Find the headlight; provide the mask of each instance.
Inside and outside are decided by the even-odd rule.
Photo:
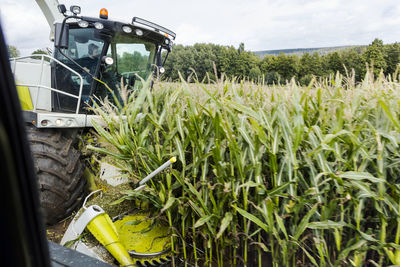
[[[143,35],[143,31],[140,29],[136,29],[135,32],[136,35],[141,36]]]
[[[170,40],[169,39],[165,39],[164,42],[167,46],[170,42]]]
[[[108,56],[103,56],[102,61],[106,63],[107,65],[111,65],[115,62],[113,62],[113,58],[112,58]]]
[[[90,25],[89,24],[87,21],[81,20],[78,22],[78,25],[82,28],[86,28]]]
[[[47,126],[49,121],[47,120],[42,120],[41,123],[42,126],[46,127]]]
[[[122,30],[126,33],[131,33],[132,32],[132,28],[128,26],[126,26],[126,25],[122,27]]]
[[[95,22],[94,25],[95,28],[99,30],[103,29],[104,27],[104,25],[103,24],[99,22]]]
[[[81,8],[78,6],[72,6],[71,5],[70,10],[73,14],[77,15],[81,13]]]

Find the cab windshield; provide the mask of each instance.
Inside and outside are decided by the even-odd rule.
[[[75,29],[70,29],[68,39],[68,49],[62,49],[61,52],[57,50],[55,52],[55,57],[63,63],[80,74],[83,78],[82,102],[86,102],[89,100],[93,79],[86,71],[87,71],[94,76],[100,64],[101,53],[105,44],[98,31],[93,28],[79,28]],[[74,95],[78,95],[81,81],[78,76],[67,69],[56,63],[53,82],[53,87],[60,90]],[[53,93],[53,111],[70,112],[76,111],[77,99],[58,93]],[[71,59],[84,68],[82,69],[70,60]],[[65,54],[68,58],[64,56]]]
[[[103,65],[101,71],[101,80],[105,82],[114,92],[118,92],[115,89],[121,88],[121,82],[132,90],[140,89],[143,85],[142,81],[148,79],[152,70],[152,64],[154,63],[157,46],[153,43],[142,40],[130,35],[122,34],[116,34],[108,48],[107,56],[113,58],[114,62],[112,65]],[[103,86],[99,85],[99,87],[96,91],[96,96],[103,97],[111,93]]]
[[[66,65],[80,74],[83,78],[83,88],[81,101],[82,108],[86,108],[85,103],[89,103],[93,95],[101,99],[107,97],[112,101],[114,100],[113,93],[120,101],[119,90],[122,82],[128,89],[135,90],[139,89],[143,87],[143,80],[148,79],[151,73],[158,47],[155,43],[146,41],[131,34],[120,33],[116,33],[112,36],[93,28],[71,28],[69,31],[68,48],[60,51],[55,50],[55,57]],[[65,92],[75,95],[79,93],[80,80],[78,76],[60,65],[56,63],[54,71],[53,87]],[[53,111],[66,112],[75,112],[77,103],[77,99],[58,93],[53,92]],[[100,59],[104,54],[113,59],[113,64],[108,65]],[[111,91],[102,83],[94,82],[91,75],[95,76],[107,84]]]

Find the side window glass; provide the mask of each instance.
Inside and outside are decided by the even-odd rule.
[[[121,43],[116,45],[117,54],[118,60],[118,73],[124,77],[128,77],[134,74],[138,75],[142,78],[146,79],[148,74],[148,70],[150,69],[149,59],[150,53],[150,49],[145,44],[141,43]]]

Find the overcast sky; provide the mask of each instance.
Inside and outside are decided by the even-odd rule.
[[[154,22],[172,30],[177,33],[176,43],[180,44],[189,45],[196,43],[212,43],[237,46],[241,42],[245,43],[245,49],[254,51],[275,49],[320,47],[350,45],[365,45],[371,43],[374,38],[380,38],[386,43],[392,43],[400,40],[400,0],[247,0],[187,0],[183,1],[171,0],[167,1],[145,0],[58,0],[68,7],[73,4],[82,6],[82,15],[89,16],[97,16],[100,9],[104,7],[108,9],[110,19],[130,22],[133,16],[137,16]],[[53,45],[48,41],[49,33],[49,27],[35,0],[0,0],[0,18],[8,43],[15,46],[20,50],[22,55],[27,55],[39,48],[51,47]]]

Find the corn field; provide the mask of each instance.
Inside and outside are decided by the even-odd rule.
[[[166,221],[170,225],[172,250],[189,266],[373,266],[400,265],[400,149],[400,83],[388,77],[373,77],[370,71],[361,83],[355,83],[354,78],[338,75],[325,80],[314,80],[306,87],[300,87],[294,80],[284,85],[266,86],[262,84],[230,81],[222,78],[210,84],[192,83],[157,83],[153,89],[144,89],[129,94],[124,88],[113,103],[106,100],[94,109],[106,121],[106,128],[96,124],[95,128],[105,143],[90,148],[111,156],[126,175],[136,182],[173,156],[179,161],[168,171],[148,182],[148,188],[140,192],[126,191],[124,199],[139,199],[148,202],[157,219]]]

